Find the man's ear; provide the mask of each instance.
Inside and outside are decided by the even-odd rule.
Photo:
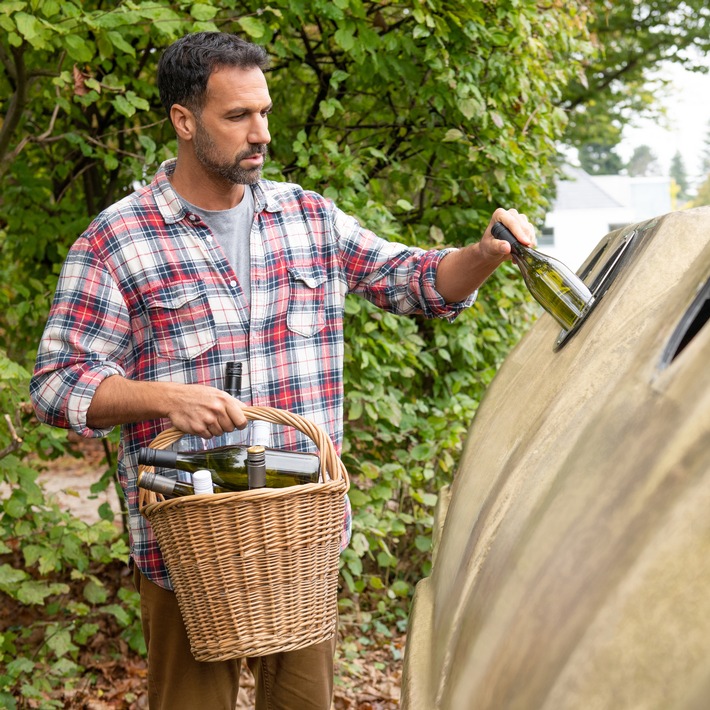
[[[194,137],[196,126],[196,122],[195,117],[191,110],[179,104],[173,104],[170,110],[170,118],[178,137],[183,140],[190,140]]]

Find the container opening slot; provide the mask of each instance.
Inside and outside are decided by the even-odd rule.
[[[698,334],[710,319],[710,280],[707,281],[681,319],[668,342],[661,361],[661,368],[668,367]]]

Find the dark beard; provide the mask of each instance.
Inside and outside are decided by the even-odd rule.
[[[215,157],[216,149],[210,136],[199,127],[194,140],[194,146],[195,156],[203,167],[209,172],[220,177],[231,184],[254,184],[260,179],[263,164],[257,167],[246,169],[240,166],[241,161],[256,154],[263,155],[265,160],[267,155],[267,144],[258,144],[251,146],[249,150],[244,151],[238,154],[233,163],[220,163]]]

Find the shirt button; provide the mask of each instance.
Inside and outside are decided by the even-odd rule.
[[[198,220],[198,216],[194,214],[189,214],[188,219],[193,222],[195,222]]]
[[[210,235],[209,234],[206,238],[206,240],[208,243],[212,243],[213,241],[213,237]]]
[[[237,283],[236,280],[232,280],[229,285],[233,288],[235,288],[237,287]]]

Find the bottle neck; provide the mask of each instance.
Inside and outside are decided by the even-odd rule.
[[[260,445],[256,445],[247,448],[247,464],[246,462],[248,481],[248,485],[250,489],[261,488],[265,487],[266,483],[266,473],[265,448]]]
[[[224,391],[236,398],[241,397],[242,364],[241,362],[230,361],[227,364],[225,372]]]
[[[166,450],[155,449],[143,446],[140,450],[138,460],[139,465],[159,467],[160,468],[174,468],[177,462],[177,452]]]
[[[511,246],[511,252],[513,256],[522,259],[528,257],[533,250],[526,246],[520,243],[508,228],[500,222],[496,222],[493,226],[491,231],[494,237],[500,240],[505,241]]]

